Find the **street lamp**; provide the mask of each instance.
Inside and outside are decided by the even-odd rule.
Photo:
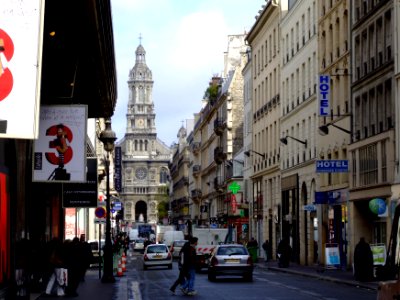
[[[351,131],[336,125],[337,124],[332,123],[328,123],[328,124],[320,126],[319,129],[321,135],[325,135],[329,134],[329,130],[328,126],[331,126],[336,128],[348,134],[351,134]]]
[[[114,283],[115,279],[113,273],[113,258],[111,238],[111,219],[110,221],[111,212],[110,201],[111,203],[110,190],[109,165],[110,165],[109,154],[111,152],[114,150],[114,143],[117,138],[115,132],[111,128],[111,119],[106,119],[105,124],[106,128],[100,134],[99,140],[103,143],[104,149],[107,153],[105,162],[106,170],[106,227],[105,236],[104,259],[104,269],[103,276],[101,280],[104,283]]]
[[[304,140],[304,141],[288,135],[289,136],[283,137],[279,140],[284,144],[287,145],[288,143],[288,138],[290,138],[304,145],[305,145],[306,149],[307,147],[307,140]]]
[[[249,151],[245,151],[244,154],[248,157],[250,156],[250,152],[252,152],[258,155],[263,157],[264,160],[265,158],[265,154],[263,154],[253,150],[247,150]]]

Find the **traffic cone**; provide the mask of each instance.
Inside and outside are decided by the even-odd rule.
[[[122,271],[125,272],[126,272],[126,257],[124,252],[122,255]]]
[[[118,262],[117,276],[119,277],[123,276],[123,272],[122,268],[121,259],[119,259]]]

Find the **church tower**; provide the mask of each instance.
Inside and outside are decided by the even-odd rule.
[[[135,227],[139,224],[144,223],[155,224],[159,222],[158,208],[158,204],[163,201],[168,202],[168,193],[169,175],[168,164],[171,158],[171,149],[158,139],[155,122],[156,118],[152,96],[153,82],[152,73],[146,63],[146,52],[141,42],[135,51],[136,59],[134,67],[130,70],[128,79],[129,97],[127,108],[127,123],[126,132],[122,141],[117,145],[121,147],[121,187],[120,197],[124,206],[124,220]]]

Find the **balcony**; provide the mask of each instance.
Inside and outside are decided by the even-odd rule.
[[[214,189],[219,193],[223,193],[225,190],[225,183],[222,176],[218,176],[214,178]]]
[[[201,147],[201,143],[199,142],[194,142],[193,144],[192,142],[191,148],[191,152],[192,150],[193,154],[198,154],[200,151]]]
[[[221,119],[218,118],[214,120],[214,131],[216,135],[221,136],[223,133],[226,127],[226,123]]]
[[[221,147],[216,147],[214,150],[214,160],[218,165],[222,164],[227,157],[227,154],[223,152],[223,148]]]
[[[202,196],[202,192],[201,189],[195,189],[191,191],[191,196],[192,200],[196,201],[200,200]]]
[[[198,176],[201,170],[201,165],[194,165],[192,168],[192,172],[194,176]]]

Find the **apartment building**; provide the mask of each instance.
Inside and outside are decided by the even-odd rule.
[[[246,110],[245,123],[250,129],[246,128],[250,140],[246,142],[244,154],[248,157],[247,162],[252,166],[248,173],[250,178],[249,182],[251,194],[249,195],[250,207],[250,221],[251,235],[259,241],[269,240],[274,250],[281,239],[279,219],[279,211],[281,207],[280,186],[280,128],[279,123],[281,102],[280,97],[281,55],[280,42],[281,38],[279,24],[281,16],[281,6],[270,0],[262,8],[246,38],[251,50],[251,56],[252,70],[248,71],[251,82],[246,82],[251,88],[252,103]],[[246,101],[250,95],[246,95]]]
[[[349,47],[350,43],[349,29],[350,5],[349,1],[318,1],[317,11],[318,21],[318,74],[317,81],[318,101],[324,101],[319,91],[327,86],[326,97],[329,105],[321,107],[318,103],[318,129],[316,138],[317,144],[317,159],[321,162],[339,161],[348,165],[348,146],[351,140],[350,122],[351,118],[350,75],[351,71]],[[322,170],[318,171],[316,196],[315,201],[319,217],[315,216],[316,225],[315,232],[319,232],[320,246],[322,250],[327,247],[338,249],[340,256],[340,263],[344,266],[349,263],[352,251],[349,242],[350,227],[348,216],[349,184],[348,167],[340,170]],[[320,251],[320,261],[325,262],[325,251]]]
[[[189,169],[190,157],[189,159],[190,151],[188,141],[187,142],[188,132],[192,132],[193,126],[193,120],[186,120],[186,126],[182,126],[179,130],[177,135],[178,139],[178,143],[172,149],[173,154],[171,162],[169,166],[172,185],[170,196],[170,208],[171,212],[170,219],[170,223],[174,224],[181,228],[185,228],[187,221],[192,219],[191,210],[191,206],[189,200]]]
[[[399,195],[393,193],[392,189],[398,169],[396,163],[395,144],[395,122],[398,111],[395,97],[396,91],[394,55],[398,50],[395,43],[395,37],[399,34],[394,32],[396,20],[394,12],[394,1],[352,1],[350,29],[351,33],[351,76],[352,142],[348,148],[350,163],[350,191],[349,218],[354,221],[352,225],[354,229],[349,237],[352,249],[361,237],[374,244],[379,243],[388,244],[390,233],[392,209],[397,202]],[[375,213],[369,208],[370,200],[379,199],[383,200],[388,210],[384,212]]]
[[[243,78],[241,72],[246,57],[245,34],[229,35],[227,51],[224,56],[224,69],[222,77],[214,76],[206,90],[203,109],[195,117],[195,124],[193,132],[189,137],[192,156],[190,164],[193,181],[189,183],[191,199],[193,204],[194,224],[201,226],[227,226],[229,195],[227,181],[229,169],[233,167],[233,157],[242,150],[243,136]],[[245,200],[241,197],[239,205]]]
[[[317,41],[317,6],[316,1],[289,1],[287,14],[281,19],[281,84],[280,91],[281,107],[280,130],[281,204],[281,237],[289,240],[293,250],[293,260],[302,264],[310,264],[315,260],[316,246],[317,242],[314,234],[315,212],[304,210],[303,207],[314,202],[313,196],[316,190],[317,178],[315,171],[315,161],[317,154],[316,129],[318,122],[316,96],[317,52],[318,48]]]

